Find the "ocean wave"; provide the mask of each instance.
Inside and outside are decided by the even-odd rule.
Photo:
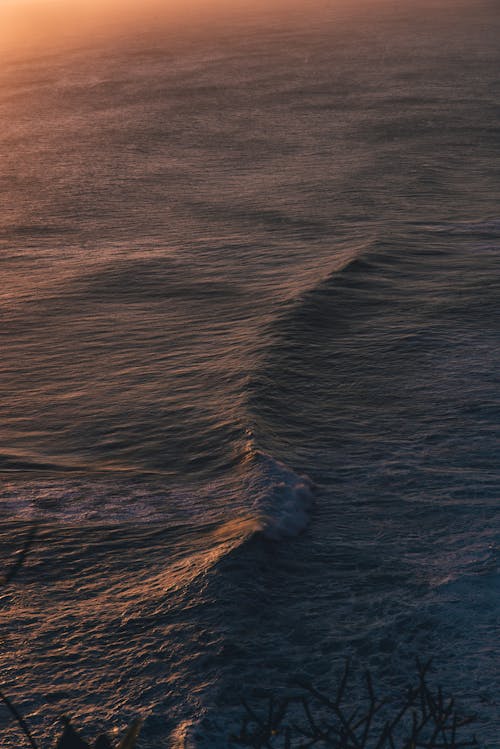
[[[251,443],[247,446],[249,462],[253,465],[247,487],[248,494],[251,499],[252,511],[257,514],[260,530],[265,537],[272,540],[277,540],[298,535],[308,526],[313,505],[316,487],[313,481],[306,475],[300,475],[275,458],[258,449]]]
[[[436,225],[435,230],[451,235],[468,235],[479,236],[480,238],[487,237],[497,238],[500,231],[500,219],[491,217],[487,219],[474,221],[465,221],[445,222]]]
[[[298,535],[308,525],[315,489],[313,482],[306,476],[298,474],[276,459],[258,449],[252,442],[247,442],[243,452],[244,476],[242,481],[232,475],[206,484],[178,486],[166,485],[159,479],[118,475],[96,476],[74,475],[50,465],[50,475],[42,475],[41,464],[27,461],[13,463],[10,471],[0,463],[6,475],[0,494],[0,511],[7,516],[13,515],[27,521],[39,520],[65,524],[82,523],[92,524],[103,522],[114,525],[138,522],[147,524],[168,522],[176,524],[189,518],[193,523],[222,522],[245,515],[254,518],[254,530],[273,540]],[[33,477],[20,476],[29,464]]]
[[[268,345],[261,361],[266,362],[278,351],[280,355],[289,352],[289,338],[295,339],[306,332],[314,335],[333,325],[336,332],[341,332],[344,325],[372,311],[373,306],[388,306],[397,298],[402,283],[408,275],[408,253],[402,251],[395,238],[390,241],[369,240],[337,254],[332,264],[310,283],[302,287],[298,293],[294,294],[270,321],[266,332]]]

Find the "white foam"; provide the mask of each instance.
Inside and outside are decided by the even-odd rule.
[[[307,475],[299,475],[280,462],[263,452],[254,449],[252,456],[255,468],[249,481],[249,494],[253,499],[253,505],[259,517],[261,524],[261,530],[266,537],[275,540],[298,535],[306,528],[310,520],[310,514],[314,499],[315,485]]]
[[[256,521],[257,528],[267,537],[275,540],[297,535],[308,526],[314,495],[314,484],[307,476],[299,475],[282,463],[254,446],[253,440],[249,440],[245,447],[246,459],[245,477],[243,481],[234,476],[199,485],[185,486],[165,485],[157,480],[135,482],[127,477],[108,477],[94,478],[82,476],[34,477],[6,479],[0,487],[0,515],[31,521],[36,520],[61,523],[99,523],[118,524],[130,522],[152,523],[215,522],[231,517],[252,516]]]

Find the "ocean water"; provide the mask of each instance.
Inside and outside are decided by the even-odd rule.
[[[496,3],[372,4],[361,14],[326,6],[312,14],[246,15],[243,22],[173,33],[151,29],[110,40],[96,38],[69,51],[13,57],[0,70],[0,302],[1,310],[0,405],[0,528],[4,565],[34,522],[39,523],[37,540],[16,583],[1,591],[1,682],[41,740],[52,741],[63,712],[91,733],[144,716],[141,747],[225,748],[243,713],[239,699],[262,685],[279,694],[299,672],[323,689],[334,689],[346,655],[391,695],[412,677],[415,657],[434,657],[436,678],[466,711],[478,713],[477,733],[487,747],[498,747],[500,316],[499,16]],[[7,746],[18,746],[19,737],[6,712],[0,712],[0,728]]]

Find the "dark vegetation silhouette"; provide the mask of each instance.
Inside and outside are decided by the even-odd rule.
[[[139,719],[133,722],[121,740],[116,744],[105,734],[99,735],[95,741],[91,744],[84,740],[72,724],[69,718],[62,717],[63,729],[55,744],[56,749],[134,749],[143,722]],[[0,586],[10,585],[21,569],[34,543],[38,529],[35,524],[28,532],[21,548],[9,565],[6,572],[0,578]],[[4,689],[0,687],[0,699],[18,725],[21,733],[24,737],[25,743],[33,749],[42,749],[35,739],[25,719],[9,697],[5,694]]]
[[[473,716],[462,717],[456,712],[454,699],[445,697],[440,687],[432,689],[427,680],[432,661],[422,663],[417,659],[417,680],[397,701],[377,697],[370,672],[365,672],[365,698],[348,699],[350,665],[347,661],[335,697],[325,695],[304,679],[294,680],[299,690],[282,699],[268,697],[259,709],[244,701],[246,713],[239,735],[232,737],[234,745],[260,749],[305,749],[309,747],[331,747],[335,749],[465,749],[469,747],[480,747],[476,737],[464,738],[463,729],[475,720]]]
[[[398,704],[392,699],[377,697],[370,672],[365,672],[365,698],[353,700],[347,696],[351,666],[347,662],[335,696],[325,695],[304,679],[295,679],[293,692],[279,698],[266,693],[263,704],[253,706],[245,699],[241,701],[245,712],[238,734],[228,737],[229,745],[248,747],[255,749],[307,749],[311,747],[341,749],[467,749],[480,746],[475,736],[467,738],[463,731],[475,720],[474,716],[462,717],[456,712],[454,699],[445,697],[440,687],[433,689],[427,681],[432,661],[422,663],[417,659],[417,680],[401,697]],[[119,743],[113,742],[106,733],[99,735],[93,743],[87,743],[67,716],[62,719],[63,728],[55,743],[55,749],[135,749],[142,724],[142,719],[134,720]],[[10,585],[21,569],[36,539],[37,527],[33,526],[28,532],[21,547],[0,578],[0,586]],[[25,719],[1,686],[0,699],[18,726],[25,743],[33,749],[43,749],[34,738]]]

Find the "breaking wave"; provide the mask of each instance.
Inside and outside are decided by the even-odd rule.
[[[309,523],[311,510],[313,505],[315,485],[307,475],[299,475],[282,463],[271,456],[259,450],[252,448],[251,459],[255,467],[249,482],[249,494],[252,498],[252,507],[255,511],[259,519],[260,529],[265,537],[274,540],[295,536],[302,532]]]

